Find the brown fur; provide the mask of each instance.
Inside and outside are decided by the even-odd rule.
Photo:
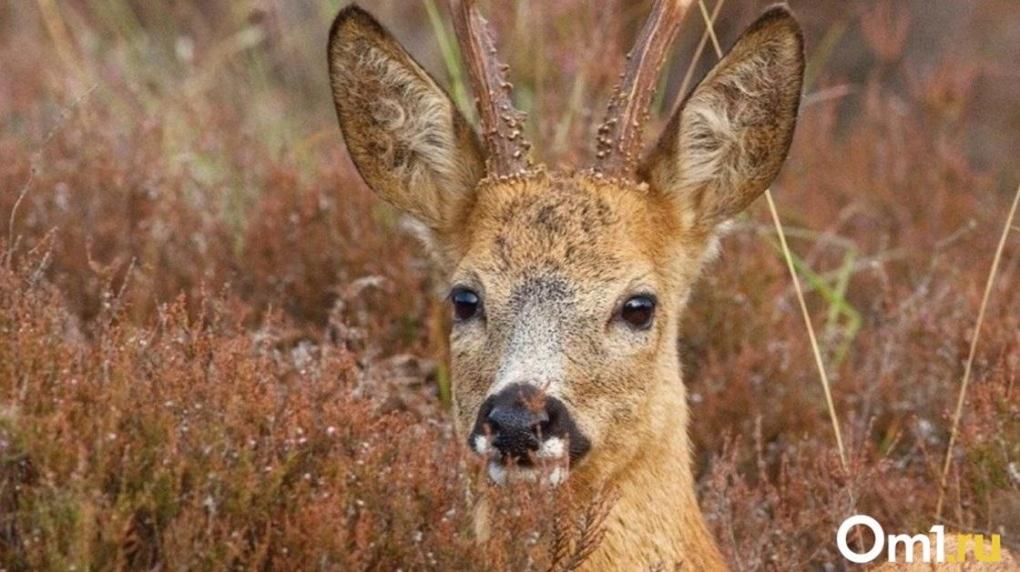
[[[582,500],[609,486],[620,495],[607,522],[605,540],[586,565],[592,569],[638,570],[661,565],[692,570],[722,570],[726,567],[703,521],[696,499],[687,431],[688,413],[677,348],[678,327],[691,289],[706,260],[714,255],[717,225],[746,207],[765,190],[779,172],[792,138],[804,70],[803,43],[799,27],[786,8],[772,8],[744,34],[731,51],[681,105],[641,169],[643,181],[609,180],[589,172],[550,172],[541,167],[512,177],[484,178],[478,141],[440,88],[368,14],[353,6],[338,15],[330,40],[330,71],[340,121],[350,153],[366,181],[380,196],[426,223],[444,284],[472,288],[483,301],[484,318],[454,324],[449,342],[456,424],[461,435],[466,435],[484,399],[493,393],[498,380],[532,383],[563,402],[593,447],[571,471],[568,483]],[[659,302],[649,330],[633,330],[614,317],[628,296],[653,293]]]

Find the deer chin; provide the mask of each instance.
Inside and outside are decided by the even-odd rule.
[[[569,478],[569,468],[564,464],[548,466],[530,466],[508,465],[498,460],[493,459],[488,462],[487,473],[491,481],[495,484],[501,486],[514,483],[522,483],[545,484],[555,487],[564,483]]]

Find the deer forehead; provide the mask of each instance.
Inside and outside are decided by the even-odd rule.
[[[652,282],[666,280],[675,228],[669,209],[662,208],[646,189],[635,184],[608,182],[586,174],[568,173],[564,174],[539,171],[526,177],[494,183],[483,182],[473,206],[467,214],[462,234],[465,252],[454,274],[454,280],[473,274],[490,287],[509,296],[523,284],[545,284],[558,281],[575,298],[576,293],[609,294],[622,283],[643,277]]]

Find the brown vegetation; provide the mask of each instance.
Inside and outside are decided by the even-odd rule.
[[[449,427],[444,366],[437,358],[441,326],[424,254],[396,215],[365,190],[343,151],[326,85],[325,36],[336,2],[306,3],[32,0],[0,6],[0,569],[131,568],[566,569],[596,537],[600,507],[576,507],[586,522],[563,521],[564,495],[526,489],[492,495],[494,508],[513,516],[483,546],[470,541],[472,492],[467,482],[479,471]],[[736,224],[692,302],[683,340],[703,508],[726,556],[738,570],[843,569],[832,539],[839,522],[856,511],[871,514],[892,529],[921,532],[933,524],[943,455],[984,282],[1020,172],[1016,8],[1006,0],[949,3],[793,2],[807,29],[810,81],[793,150],[774,191],[817,326],[850,458],[848,477],[842,470],[796,301],[764,204]],[[648,7],[631,3],[491,3],[491,7],[539,156],[566,161],[587,155],[620,59]],[[1001,533],[1007,546],[1020,542],[1020,293],[1016,233],[1010,237],[991,293],[954,456],[943,520],[952,529]],[[450,75],[439,47],[452,45],[448,27],[429,26],[430,3],[381,2],[373,7],[439,76]],[[665,83],[675,91],[704,26],[690,17]],[[724,44],[763,6],[728,1],[717,27]]]

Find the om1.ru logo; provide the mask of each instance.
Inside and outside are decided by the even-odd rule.
[[[910,535],[904,534],[886,536],[883,527],[873,518],[866,515],[855,515],[845,520],[838,530],[836,538],[838,548],[843,557],[854,563],[871,563],[882,554],[888,543],[887,562],[897,562],[897,547],[902,545],[904,549],[904,562],[913,563],[917,553],[916,549],[920,548],[919,562],[927,563],[966,562],[969,545],[973,539],[975,560],[982,562],[1001,562],[1001,539],[999,534],[991,534],[991,548],[987,549],[983,535],[958,534],[952,535],[955,539],[956,552],[946,555],[946,536],[943,525],[935,525],[930,528],[931,535],[925,534]],[[857,552],[848,545],[847,538],[851,530],[860,524],[872,530],[875,540],[871,548],[864,552]]]

